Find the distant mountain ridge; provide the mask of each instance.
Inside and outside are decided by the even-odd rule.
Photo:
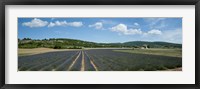
[[[74,39],[60,38],[56,38],[46,39],[38,40],[27,38],[23,38],[25,39],[18,39],[18,47],[21,48],[36,48],[40,47],[53,48],[57,49],[68,48],[81,48],[86,47],[90,48],[105,47],[117,47],[121,48],[122,47],[139,48],[144,46],[148,46],[150,48],[182,48],[182,44],[171,43],[167,42],[156,42],[140,41],[132,41],[121,43],[99,43],[86,41]]]

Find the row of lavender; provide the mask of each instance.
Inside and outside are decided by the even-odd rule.
[[[114,52],[113,49],[92,49],[94,50],[90,50],[70,51],[50,52],[48,53],[39,54],[27,56],[22,56],[18,57],[18,71],[80,71],[82,67],[84,67],[84,71],[147,71],[164,70],[171,69],[179,67],[182,67],[182,58],[178,57],[159,56],[157,55],[137,54],[130,53]]]

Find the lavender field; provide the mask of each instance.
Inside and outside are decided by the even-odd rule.
[[[95,49],[85,50],[81,49],[79,50],[63,51],[49,52],[31,55],[19,56],[18,59],[18,71],[155,71],[160,70],[160,71],[164,70],[168,70],[182,67],[182,57],[177,57],[158,55],[145,54],[135,53],[129,53],[113,51],[116,49]],[[125,50],[127,49],[122,49]]]

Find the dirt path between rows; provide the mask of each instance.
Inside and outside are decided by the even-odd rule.
[[[84,60],[85,62],[84,57],[84,52],[82,50],[82,60],[81,67],[81,71],[84,71],[85,69],[85,64]]]
[[[89,59],[91,64],[95,69],[95,71],[98,71],[98,68],[97,67],[92,60],[94,59],[91,59],[91,58],[85,51],[86,57],[87,55]]]
[[[98,69],[94,62],[93,61],[93,60],[86,52],[82,51],[81,50],[74,60],[70,66],[69,65],[68,71],[72,70],[71,69],[80,57],[81,54],[82,56],[81,60],[82,58],[81,63],[81,67],[80,71],[85,71],[85,65],[86,67],[85,62],[84,56],[86,55],[89,59],[91,64],[95,70],[96,71],[98,71]]]
[[[67,70],[70,71],[73,66],[76,62],[79,57],[80,57],[81,53],[81,50],[75,59],[72,63]]]

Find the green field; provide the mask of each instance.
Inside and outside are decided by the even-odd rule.
[[[182,57],[182,49],[177,49],[179,48],[175,49],[168,49],[156,48],[152,48],[150,49],[138,49],[124,50],[115,50],[113,51],[119,52],[134,53],[140,54],[144,54],[159,55],[165,56],[178,57]]]

